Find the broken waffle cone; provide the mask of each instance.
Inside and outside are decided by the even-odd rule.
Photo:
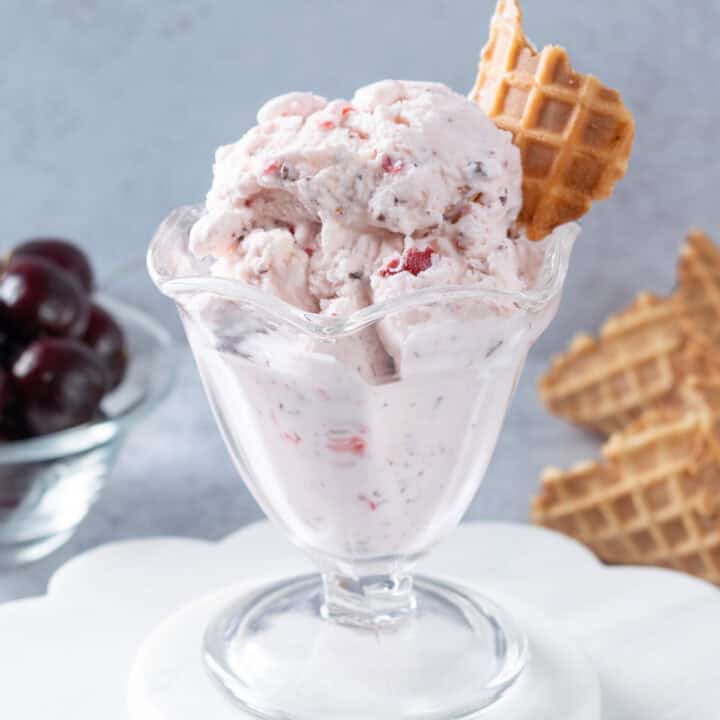
[[[606,434],[621,430],[648,408],[667,399],[689,377],[720,378],[720,252],[706,234],[693,230],[682,250],[678,271],[680,286],[669,298],[660,298],[649,293],[641,293],[627,309],[607,320],[597,339],[584,334],[576,337],[567,352],[554,358],[550,368],[540,380],[539,389],[542,400],[550,411],[573,422]]]
[[[685,305],[685,316],[684,321],[688,327],[688,332],[707,343],[720,346],[720,250],[706,233],[698,228],[692,228],[687,235],[686,241],[681,249],[677,272],[678,276],[679,292]]]
[[[678,321],[684,310],[675,297],[663,299],[649,293],[641,293],[626,310],[606,321],[598,339],[585,335],[576,336],[565,354],[555,357],[549,369],[539,382],[540,397],[551,412],[590,429],[608,434],[620,430],[650,405],[667,397],[684,376],[685,369],[692,366],[692,347]]]
[[[605,86],[594,76],[577,74],[572,68],[566,51],[561,47],[549,46],[538,52],[525,36],[522,26],[522,14],[517,0],[499,0],[491,25],[490,38],[482,53],[476,82],[471,97],[500,128],[511,132],[521,152],[523,167],[523,205],[519,219],[531,240],[540,240],[558,226],[586,215],[593,201],[610,197],[616,183],[625,175],[634,138],[634,117],[624,105],[618,92]]]
[[[720,382],[689,379],[675,397],[665,405],[651,410],[621,433],[612,436],[603,449],[604,462],[586,462],[568,471],[549,469],[544,472],[541,494],[532,502],[532,517],[535,523],[564,533],[584,543],[602,559],[611,563],[657,565],[685,571],[720,585],[720,460],[717,430],[720,425]]]

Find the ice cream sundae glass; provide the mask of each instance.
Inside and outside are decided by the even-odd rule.
[[[266,514],[319,568],[316,576],[279,579],[237,599],[207,630],[203,655],[210,672],[240,705],[260,717],[317,720],[325,718],[465,718],[498,700],[521,674],[528,654],[524,634],[504,610],[477,592],[440,579],[414,576],[415,563],[458,525],[482,481],[527,353],[557,311],[571,249],[579,230],[573,214],[546,214],[547,202],[524,203],[525,155],[499,125],[476,103],[439,84],[385,81],[358,90],[352,99],[329,101],[308,93],[292,93],[268,102],[258,113],[258,124],[236,143],[217,150],[213,184],[204,205],[178,209],[160,226],[149,252],[149,269],[160,290],[176,302],[211,405],[237,470]],[[516,3],[500,2],[494,35],[512,25]],[[500,93],[502,71],[493,64],[492,81]],[[567,210],[568,191],[557,201]]]

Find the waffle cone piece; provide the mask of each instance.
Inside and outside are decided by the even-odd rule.
[[[692,229],[682,250],[678,268],[679,288],[670,297],[662,298],[642,292],[629,307],[619,314],[608,319],[597,338],[586,335],[578,335],[564,354],[555,357],[539,384],[541,398],[551,412],[590,429],[607,434],[621,430],[647,409],[667,399],[689,377],[720,378],[720,252],[707,235]]]
[[[532,504],[532,517],[536,523],[569,535],[585,544],[602,559],[610,563],[647,564],[675,568],[720,585],[720,406],[720,382],[694,379],[685,382],[675,395],[661,406],[650,410],[620,433],[613,435],[603,448],[604,462],[587,462],[565,471],[552,468],[545,471],[541,493]]]
[[[705,232],[698,228],[692,228],[689,232],[685,243],[681,249],[677,272],[680,294],[685,310],[683,320],[686,331],[710,347],[720,347],[720,249]]]
[[[520,148],[523,165],[523,205],[519,219],[531,240],[540,240],[558,226],[581,217],[588,212],[593,201],[609,198],[616,184],[626,172],[634,137],[634,118],[623,103],[618,92],[605,86],[594,76],[577,74],[572,68],[566,51],[561,47],[549,46],[538,52],[525,36],[522,26],[522,14],[517,0],[499,0],[491,25],[490,38],[482,53],[476,82],[470,96],[499,127],[512,133],[515,144]]]

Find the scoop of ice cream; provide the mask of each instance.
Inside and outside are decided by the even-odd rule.
[[[486,317],[515,315],[517,293],[536,285],[548,244],[572,245],[581,228],[575,222],[558,227],[544,242],[530,242],[524,238],[508,239],[483,255],[476,247],[473,253],[464,252],[445,239],[436,239],[432,244],[418,243],[414,245],[407,243],[404,251],[387,257],[384,264],[371,278],[374,302],[380,302],[401,297],[420,290],[470,284],[507,293],[493,297],[486,295],[481,298],[472,297],[447,303],[415,303],[410,307],[384,317],[378,325],[378,333],[387,352],[393,357],[397,369],[407,373],[409,357],[422,355],[424,360],[438,352],[444,342],[447,348],[461,334],[456,323],[473,321],[478,327],[470,331],[471,324],[466,326],[465,333],[484,333],[491,341],[493,334],[479,328],[487,328]],[[434,351],[424,339],[415,339],[426,347],[422,353],[406,341],[419,326],[446,324],[447,336],[435,334],[432,341],[435,346]],[[546,326],[538,319],[537,327],[529,333],[535,339]],[[532,326],[536,319],[519,312],[520,320]],[[476,337],[469,345],[477,352],[482,346]],[[492,340],[487,350],[494,350]],[[546,317],[555,316],[551,311]]]
[[[272,100],[258,112],[258,124],[237,143],[217,150],[214,182],[206,202],[212,214],[243,210],[260,201],[253,214],[255,221],[307,221],[320,223],[335,219],[353,228],[380,228],[407,235],[458,220],[471,200],[478,199],[486,225],[500,230],[516,217],[521,200],[519,155],[508,134],[499,131],[475,104],[440,84],[383,81],[359,90],[351,101],[339,100],[328,102],[314,95],[294,93]],[[249,219],[242,211],[236,220],[243,226]]]
[[[238,141],[217,150],[213,183],[207,198],[207,212],[191,232],[191,248],[196,256],[214,259],[212,273],[244,280],[303,309],[335,316],[347,315],[362,307],[425,287],[479,283],[513,292],[529,287],[542,260],[543,250],[512,230],[522,202],[520,154],[508,134],[498,129],[474,102],[440,84],[393,81],[383,81],[358,90],[352,100],[329,100],[307,93],[293,93],[271,100],[258,112],[258,124]]]
[[[309,292],[307,281],[309,259],[307,254],[298,247],[292,234],[285,228],[251,229],[233,252],[219,258],[214,268],[215,273],[224,277],[238,279],[272,294],[301,309],[313,312],[319,310],[317,299]]]
[[[375,244],[377,250],[394,235],[391,247],[424,235],[428,242],[451,239],[463,256],[483,258],[507,241],[507,230],[516,217],[521,201],[519,155],[508,134],[498,130],[473,102],[439,84],[385,81],[360,89],[351,101],[337,100],[329,102],[312,94],[293,93],[272,100],[258,112],[258,124],[238,142],[217,151],[213,184],[207,199],[208,215],[192,232],[192,249],[196,254],[233,258],[236,263],[244,262],[240,247],[251,230],[283,227],[296,234],[297,245],[312,255],[335,252],[342,243],[351,259],[357,244]],[[379,266],[384,258],[365,252],[365,275]]]

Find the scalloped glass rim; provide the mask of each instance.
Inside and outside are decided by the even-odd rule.
[[[558,227],[544,242],[548,250],[535,287],[523,292],[512,292],[487,288],[480,284],[470,285],[454,285],[418,290],[403,296],[386,300],[361,309],[348,316],[335,318],[318,313],[306,312],[282,300],[238,280],[213,277],[208,274],[194,274],[170,276],[159,270],[156,256],[160,239],[168,232],[182,232],[187,239],[191,227],[205,211],[203,204],[178,207],[163,222],[158,229],[148,251],[147,264],[152,280],[165,295],[181,303],[183,296],[191,296],[200,293],[212,293],[229,300],[245,302],[280,320],[290,324],[311,335],[339,337],[358,331],[390,314],[432,304],[483,299],[514,304],[526,312],[539,312],[556,298],[561,292],[567,271],[570,254],[579,230],[577,222]]]
[[[56,459],[85,451],[110,442],[144,417],[165,398],[172,386],[176,376],[178,358],[171,335],[163,327],[147,314],[132,306],[106,295],[99,294],[95,300],[112,312],[123,328],[135,325],[155,342],[158,350],[162,350],[163,363],[149,378],[146,390],[140,398],[113,417],[44,436],[0,445],[0,464],[25,463]]]

